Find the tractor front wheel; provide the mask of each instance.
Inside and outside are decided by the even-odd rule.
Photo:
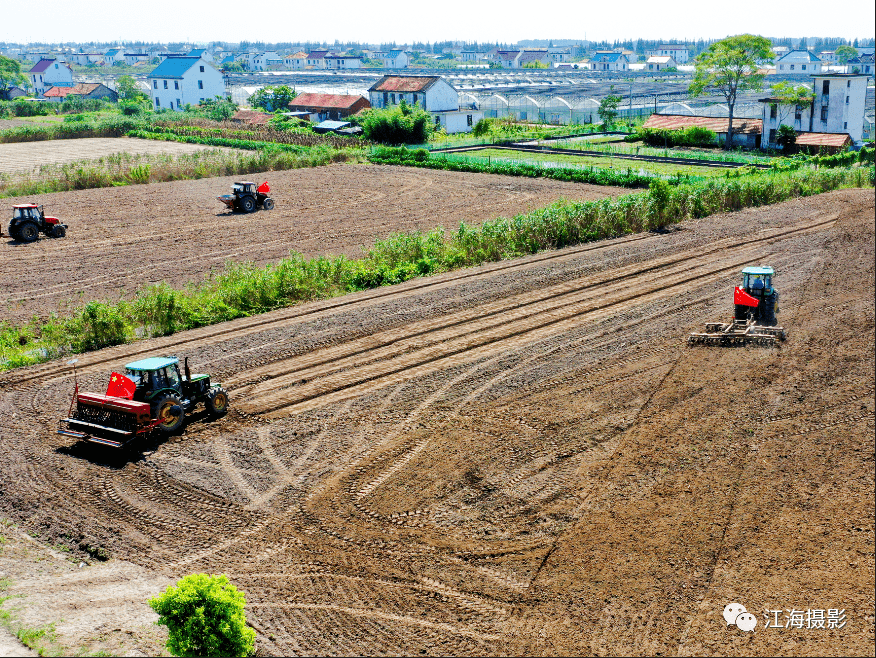
[[[251,197],[247,196],[240,199],[239,203],[241,208],[244,212],[249,213],[253,212],[256,208],[256,204],[255,200]]]
[[[275,204],[274,203],[273,199],[267,198],[263,200],[263,208],[266,210],[271,210],[273,209]]]
[[[18,227],[17,234],[19,239],[24,242],[29,243],[34,241],[38,238],[39,232],[37,225],[33,222],[28,221],[23,223]]]
[[[224,388],[218,387],[213,389],[206,395],[205,405],[208,411],[212,416],[217,417],[225,415],[228,410],[228,395]]]
[[[57,238],[63,238],[66,234],[66,230],[64,226],[57,224],[49,231],[50,237]]]
[[[155,428],[162,433],[168,435],[172,435],[181,430],[185,422],[185,415],[178,397],[173,395],[166,395],[158,400],[155,406],[155,417],[161,421]]]

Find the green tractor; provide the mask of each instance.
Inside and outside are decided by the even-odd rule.
[[[126,365],[125,374],[112,373],[106,394],[80,392],[77,383],[68,418],[60,420],[58,433],[78,439],[120,448],[138,438],[142,438],[154,431],[164,435],[172,435],[181,431],[186,421],[186,415],[191,413],[198,404],[203,404],[209,414],[214,417],[224,416],[228,410],[228,394],[220,384],[212,382],[208,374],[191,374],[186,358],[182,374],[179,367],[179,359],[175,357],[152,357]]]

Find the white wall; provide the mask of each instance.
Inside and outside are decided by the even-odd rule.
[[[225,85],[221,74],[214,68],[203,60],[199,60],[179,79],[149,78],[150,88],[152,95],[153,109],[170,108],[176,110],[184,109],[186,104],[197,105],[203,100],[225,95]],[[165,81],[168,87],[165,90]],[[199,71],[202,66],[204,71]]]

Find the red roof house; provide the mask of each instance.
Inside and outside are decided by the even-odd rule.
[[[360,95],[346,95],[311,93],[300,93],[287,105],[291,111],[303,111],[318,115],[319,120],[339,120],[371,107],[369,100]]]

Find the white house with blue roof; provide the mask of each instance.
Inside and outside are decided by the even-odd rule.
[[[186,56],[193,57],[199,57],[203,59],[208,62],[213,62],[214,60],[213,56],[208,50],[204,49],[192,49]]]
[[[187,104],[196,105],[208,99],[226,95],[225,84],[222,74],[210,64],[199,57],[169,57],[159,64],[147,77],[154,109],[168,108],[175,110],[183,110]]]
[[[629,68],[629,61],[624,53],[614,52],[598,52],[590,59],[590,69],[596,71],[627,71]]]
[[[823,73],[824,62],[817,56],[808,50],[792,50],[776,61],[776,73],[787,75],[815,75]]]

